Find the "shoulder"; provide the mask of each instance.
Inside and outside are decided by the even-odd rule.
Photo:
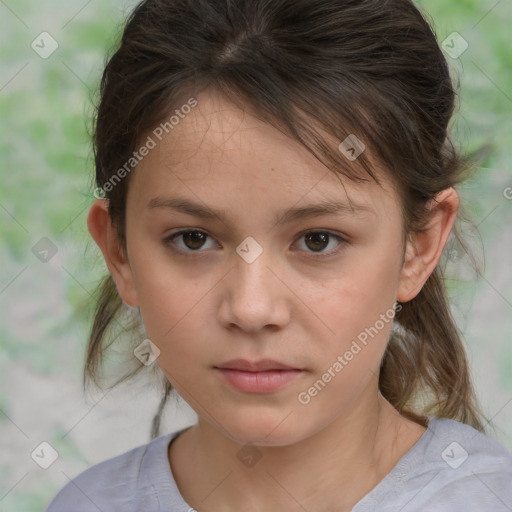
[[[505,472],[510,474],[512,470],[512,454],[503,446],[485,434],[468,425],[449,419],[443,419],[431,418],[429,425],[432,435],[426,447],[425,454],[425,460],[439,464],[444,470],[452,470],[447,473],[453,475],[460,474],[477,474],[500,473]]]
[[[512,510],[512,454],[502,445],[470,426],[448,419],[430,418],[428,429],[420,439],[399,462],[388,476],[368,495],[362,500],[360,508],[356,507],[354,511],[372,510],[367,505],[379,504],[378,509],[382,511],[400,510],[404,512],[449,512],[463,510],[467,512],[483,511],[504,512]]]
[[[439,487],[436,500],[440,503],[436,510],[449,510],[448,504],[466,504],[466,510],[487,510],[500,511],[512,510],[512,454],[500,444],[481,432],[467,425],[448,419],[434,420],[433,430],[434,434],[430,444],[427,460],[439,467],[439,473],[434,477]]]
[[[100,510],[106,512],[122,510],[126,512],[145,510],[149,512],[153,510],[160,510],[159,503],[159,496],[165,491],[170,492],[170,470],[167,460],[167,445],[180,431],[154,439],[147,444],[133,449],[123,454],[95,465],[86,470],[68,483],[54,498],[45,512],[96,512]]]

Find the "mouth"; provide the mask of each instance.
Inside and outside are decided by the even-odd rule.
[[[240,391],[251,393],[268,393],[276,391],[295,379],[303,373],[302,369],[284,364],[277,361],[267,359],[253,362],[240,359],[226,362],[214,367],[228,384]]]
[[[301,370],[301,368],[290,366],[274,360],[266,359],[252,362],[244,359],[235,359],[222,363],[214,367],[220,369],[226,369],[243,371],[248,372],[259,372],[285,370]]]

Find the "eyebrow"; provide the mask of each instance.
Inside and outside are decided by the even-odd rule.
[[[371,207],[366,205],[353,203],[349,204],[332,201],[323,201],[319,203],[310,204],[300,207],[295,207],[279,212],[274,219],[275,224],[284,224],[293,222],[299,220],[321,216],[337,214],[342,215],[349,215],[353,216],[359,213],[376,213]],[[196,203],[185,198],[177,197],[170,198],[156,197],[150,200],[146,208],[151,209],[161,208],[170,209],[197,217],[206,220],[215,219],[219,219],[223,222],[227,223],[225,210],[215,210],[198,203]]]

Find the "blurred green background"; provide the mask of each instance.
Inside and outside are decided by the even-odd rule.
[[[88,466],[148,441],[151,417],[158,400],[158,390],[144,382],[84,398],[81,387],[83,355],[91,318],[90,297],[105,268],[98,251],[90,240],[84,222],[92,200],[92,163],[89,136],[94,100],[105,57],[134,2],[120,1],[0,0],[1,47],[0,94],[1,142],[0,221],[1,228],[0,311],[0,430],[0,511],[42,511],[59,489]],[[512,226],[511,117],[512,104],[510,0],[422,1],[418,4],[429,13],[441,44],[446,39],[445,47],[455,80],[460,86],[460,103],[453,127],[459,146],[469,151],[490,143],[492,147],[475,175],[458,190],[478,230],[465,226],[467,236],[485,267],[477,279],[464,252],[451,241],[447,251],[448,286],[454,313],[466,339],[477,392],[494,428],[490,434],[512,450]],[[194,416],[184,403],[172,404],[164,420],[168,432],[192,422]],[[30,456],[44,440],[57,449],[59,458],[47,469],[40,468]],[[448,55],[464,48],[464,40],[468,48],[458,57]]]

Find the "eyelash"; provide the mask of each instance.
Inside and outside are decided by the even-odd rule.
[[[309,234],[328,234],[330,237],[334,237],[339,243],[338,247],[328,252],[320,253],[311,252],[309,257],[316,259],[323,259],[338,253],[348,241],[343,237],[337,234],[327,230],[309,230],[300,234],[298,238],[300,239]],[[200,229],[182,229],[163,239],[164,244],[168,246],[173,251],[183,255],[191,255],[195,253],[200,253],[205,251],[197,250],[184,250],[176,247],[174,240],[183,235],[189,233],[201,233],[205,235],[209,238],[213,238],[204,231]],[[331,241],[330,238],[328,243]]]

